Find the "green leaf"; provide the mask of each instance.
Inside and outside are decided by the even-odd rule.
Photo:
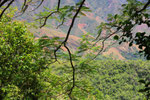
[[[118,34],[117,36],[116,34],[114,37],[114,40],[118,40],[119,38]]]
[[[150,84],[150,81],[144,85],[146,86],[147,88]]]
[[[140,83],[144,83],[145,85],[145,80],[139,80]]]
[[[132,45],[133,45],[133,41],[129,43],[130,48]]]

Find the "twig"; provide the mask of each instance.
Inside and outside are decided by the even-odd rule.
[[[43,4],[44,0],[41,0],[40,4],[35,8],[32,10],[31,11],[31,12],[36,10],[37,9]]]
[[[7,2],[10,0],[3,0],[3,3],[1,0],[0,4],[0,8]]]
[[[5,12],[14,1],[15,0],[12,0],[3,10],[0,15],[0,20],[1,18]]]
[[[65,20],[65,18],[63,18],[62,23],[59,25],[58,25],[56,29],[57,29],[64,24]]]
[[[78,9],[73,17],[72,21],[67,33],[65,40],[58,46],[54,52],[54,54],[57,61],[57,57],[56,52],[60,49],[63,44],[64,46],[67,50],[69,55],[71,67],[72,67],[73,75],[72,74],[73,80],[72,86],[69,93],[68,94],[69,98],[72,99],[71,95],[73,90],[75,86],[75,68],[73,64],[72,58],[71,54],[72,55],[70,50],[67,46],[66,44],[70,35],[72,29],[74,24],[75,20],[77,17],[85,1],[86,0],[83,0],[80,5]]]
[[[119,30],[120,29],[117,30],[105,38],[102,42],[102,46],[101,50],[97,53],[95,57],[92,58],[92,60],[96,59],[99,54],[104,50],[105,42],[105,41],[113,35],[117,33]]]
[[[148,0],[148,1],[141,10],[135,12],[138,13],[144,11],[150,4],[150,0]]]
[[[49,17],[56,13],[60,12],[59,11],[61,0],[58,0],[57,9],[56,11],[52,12],[48,15],[45,17],[41,18],[42,20],[44,18],[44,23],[39,27],[41,28],[45,26]]]

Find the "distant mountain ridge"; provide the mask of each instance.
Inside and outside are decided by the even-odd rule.
[[[89,7],[92,11],[92,13],[86,13],[87,16],[83,18],[79,19],[78,19],[76,23],[83,23],[88,24],[86,28],[84,28],[88,31],[90,31],[94,29],[94,27],[96,27],[100,22],[105,21],[106,21],[107,17],[107,16],[109,13],[114,14],[119,13],[119,9],[121,6],[121,4],[126,0],[86,0],[85,5]],[[59,1],[56,0],[45,0],[41,6],[40,8],[39,6],[39,8],[35,10],[34,15],[36,12],[36,14],[40,12],[44,11],[44,7],[50,8],[51,9],[56,6],[57,6],[57,2]],[[80,1],[81,0],[61,0],[61,7],[65,5],[74,5],[76,3]],[[17,2],[15,2],[14,6],[17,6],[21,8],[22,3],[23,5],[23,0],[17,0]],[[28,14],[29,15],[25,15],[24,19],[30,19],[30,16],[31,12],[27,12]],[[36,6],[29,6],[28,11],[29,11],[33,10]],[[77,30],[78,29],[77,25],[73,25],[76,27],[73,29]],[[78,33],[82,31],[78,31],[72,34],[80,34]],[[92,23],[93,27],[91,27],[91,25]],[[64,28],[63,26],[62,28]],[[94,24],[96,25],[93,25]]]
[[[105,22],[107,18],[107,14],[112,13],[110,14],[114,14],[119,13],[119,9],[121,8],[121,4],[126,2],[126,0],[87,0],[85,4],[87,6],[93,11],[85,14],[87,15],[76,20],[76,22],[73,27],[71,35],[68,42],[69,47],[75,50],[79,46],[79,42],[81,34],[85,34],[88,32],[93,33],[93,36],[97,34],[96,33],[95,29],[101,22]],[[127,44],[122,44],[124,45],[115,46],[111,47],[102,54],[107,55],[112,55],[116,58],[121,59],[128,59],[130,55],[131,57],[134,56],[135,58],[134,54],[137,50],[137,48],[138,47],[134,46],[131,48],[128,47]],[[68,25],[60,27],[61,32],[57,31],[59,30],[54,30],[46,28],[43,28],[38,31],[39,35],[35,34],[35,36],[39,37],[43,35],[46,35],[50,37],[65,37],[66,30],[68,29],[69,23]],[[43,7],[53,8],[57,4],[57,0],[47,0],[46,2],[45,0],[41,7],[36,10],[36,13],[40,12],[44,10]],[[81,0],[62,0],[61,4],[64,5],[71,5],[76,2],[78,2]],[[14,5],[19,6],[24,2],[22,0],[18,0],[18,2]],[[30,18],[30,16],[26,16],[26,14],[24,18],[23,16],[23,19]],[[28,10],[31,10],[35,7],[29,7],[32,8]],[[53,27],[54,25],[56,29],[56,27],[54,24]],[[47,23],[50,24],[52,23]],[[112,39],[111,41],[113,41]]]

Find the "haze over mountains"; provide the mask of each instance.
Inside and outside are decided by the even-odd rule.
[[[74,49],[78,47],[79,46],[79,42],[80,36],[87,33],[88,32],[92,33],[91,35],[95,36],[96,34],[96,28],[101,22],[105,22],[108,14],[114,14],[119,13],[119,11],[121,8],[121,4],[125,3],[127,1],[125,0],[87,0],[85,4],[88,7],[93,11],[91,12],[86,13],[86,16],[80,17],[82,18],[77,19],[71,32],[72,36],[70,36],[69,43],[70,47]],[[105,55],[112,55],[116,58],[123,59],[129,59],[133,57],[137,57],[133,54],[137,51],[137,48],[138,47],[134,46],[131,48],[128,47],[127,44],[124,44],[120,45],[114,45],[104,52]],[[39,30],[35,35],[39,37],[43,35],[47,35],[50,37],[56,36],[65,37],[65,34],[70,24],[71,20],[68,20],[66,23],[57,30],[53,30],[47,26],[47,27],[40,29]],[[31,12],[31,14],[28,10],[28,16],[26,13],[22,18],[27,20],[29,21],[31,20],[29,15],[33,15],[39,13],[39,12],[44,11],[43,6],[48,8],[52,8],[57,5],[57,0],[46,0],[42,5],[40,8],[38,8],[34,14]],[[72,5],[75,3],[81,1],[79,0],[62,0],[61,5]],[[56,25],[55,21],[48,21],[49,23],[47,24],[53,26],[53,28],[56,28],[57,25]],[[19,6],[20,6],[21,3],[24,3],[20,0],[18,0],[18,2],[14,5]],[[109,40],[108,43],[113,42],[115,41],[113,40]],[[34,6],[30,6],[31,11],[33,8],[34,10]],[[106,34],[104,31],[102,35]]]

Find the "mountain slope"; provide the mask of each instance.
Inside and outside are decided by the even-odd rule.
[[[132,59],[132,56],[136,57],[135,58],[139,56],[134,56],[134,52],[135,54],[138,49],[139,48],[135,45],[134,45],[131,47],[129,47],[127,43],[123,43],[125,44],[117,45],[113,45],[105,50],[102,54],[102,55],[106,56],[110,56],[115,59],[126,60],[124,59]],[[36,38],[40,38],[39,37],[47,35],[49,38],[58,37],[62,39],[64,39],[66,36],[66,34],[59,30],[50,29],[46,28],[42,28],[40,29],[36,29],[36,31],[32,29],[32,32],[36,33],[34,34]],[[80,45],[81,38],[73,35],[70,35],[67,44],[72,51],[76,51],[77,49]],[[107,41],[107,44],[106,42],[105,47],[107,47],[110,42],[111,44],[111,41]],[[65,48],[64,51],[66,51]],[[131,55],[131,58],[130,57]]]
[[[77,19],[72,30],[71,34],[69,38],[68,44],[74,51],[78,47],[80,42],[79,42],[81,34],[85,34],[88,32],[92,33],[93,37],[95,37],[96,33],[96,28],[101,22],[105,22],[107,18],[107,14],[112,13],[110,14],[114,14],[119,13],[119,9],[121,8],[121,4],[126,2],[126,0],[87,0],[85,4],[88,7],[93,11],[85,14],[87,15]],[[60,27],[59,30],[54,30],[55,27],[56,29],[56,25],[55,21],[47,21],[53,26],[50,30],[45,27],[45,28],[38,30],[38,33],[40,34],[35,34],[35,36],[39,37],[43,35],[46,35],[50,37],[63,37],[63,38],[67,35],[64,33],[66,33],[70,24],[71,20],[68,20],[65,24],[65,25]],[[133,49],[128,47],[127,44],[122,44],[124,45],[115,46],[115,45],[107,50],[107,51],[102,54],[107,55],[112,55],[119,58],[120,59],[124,59],[129,58],[124,56],[126,52],[127,53],[131,53],[129,55],[133,52],[136,52],[138,47],[134,46]],[[44,1],[44,2],[40,8],[38,8],[34,14],[45,10],[44,9],[43,7],[52,8],[57,5],[57,0],[46,0],[48,1]],[[73,5],[74,3],[80,1],[78,0],[62,0],[61,3],[62,7],[64,5]],[[28,16],[25,14],[22,18],[27,20],[28,19],[34,16]],[[20,7],[20,6],[23,2],[20,0],[18,0],[18,1],[15,5]],[[29,10],[32,10],[34,7],[35,6],[31,6]],[[103,35],[107,34],[106,33],[107,32],[102,32],[105,34],[101,34]],[[110,42],[114,40],[109,40]],[[29,13],[29,11],[26,12]],[[32,12],[31,15],[33,14]]]

